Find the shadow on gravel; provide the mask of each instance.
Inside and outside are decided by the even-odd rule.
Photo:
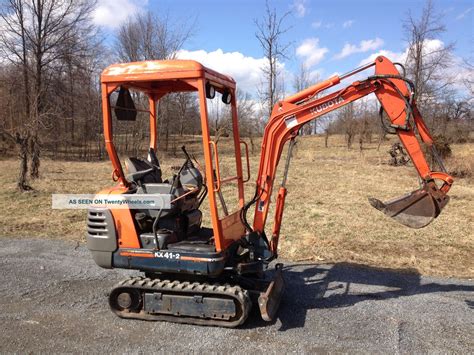
[[[284,274],[286,286],[278,315],[281,324],[280,331],[296,328],[304,327],[308,309],[328,309],[349,307],[363,301],[370,300],[378,301],[421,294],[441,292],[466,291],[474,292],[474,286],[464,284],[446,283],[422,283],[420,275],[416,269],[389,269],[375,268],[363,265],[347,263],[339,263],[332,265],[301,264],[293,265],[284,266]],[[264,327],[269,324],[262,320],[257,312],[252,312],[246,328]],[[465,300],[469,308],[473,308],[474,300]]]

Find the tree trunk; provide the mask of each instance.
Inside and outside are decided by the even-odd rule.
[[[253,134],[251,132],[249,136],[251,147],[251,154],[254,155],[255,153],[255,143],[253,138]]]
[[[31,166],[30,177],[33,179],[39,178],[40,156],[40,146],[38,137],[36,133],[35,133],[31,140]]]
[[[377,147],[377,151],[381,150],[380,149],[380,147],[383,141],[385,140],[386,134],[385,130],[382,128],[379,138],[378,146]]]
[[[30,139],[28,133],[24,136],[17,134],[15,140],[19,147],[20,169],[18,177],[17,184],[18,189],[22,192],[27,191],[32,189],[27,183],[28,165],[28,147]]]
[[[347,149],[351,149],[352,145],[353,136],[352,132],[346,132],[347,140]]]

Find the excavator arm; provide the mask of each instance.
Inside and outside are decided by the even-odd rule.
[[[421,180],[421,188],[400,198],[385,202],[370,198],[371,205],[403,224],[413,228],[424,227],[437,217],[450,198],[446,195],[453,182],[453,178],[447,174],[440,159],[439,165],[443,171],[439,172],[431,171],[415,133],[415,127],[422,142],[433,149],[434,156],[438,158],[433,145],[433,140],[414,102],[414,86],[411,81],[401,76],[394,64],[381,55],[373,62],[341,76],[336,76],[306,89],[277,103],[265,128],[261,150],[261,156],[254,197],[242,210],[242,219],[247,228],[263,236],[277,168],[284,145],[290,140],[289,151],[282,183],[277,194],[274,221],[271,238],[269,242],[271,251],[276,256],[281,223],[287,191],[285,187],[291,153],[295,138],[303,125],[343,106],[374,93],[390,121],[390,127],[395,131],[410,157]],[[362,81],[356,81],[342,89],[318,98],[320,92],[338,84],[343,80],[375,65],[375,74]],[[246,220],[246,212],[252,204],[256,205],[252,229]]]

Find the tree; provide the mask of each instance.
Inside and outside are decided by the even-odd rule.
[[[408,77],[412,77],[415,84],[415,100],[421,110],[438,96],[445,95],[451,82],[452,78],[448,76],[445,70],[451,64],[452,56],[453,44],[445,45],[437,38],[447,30],[442,22],[442,15],[436,12],[434,5],[432,0],[427,0],[421,14],[420,18],[414,18],[409,11],[408,18],[404,25],[405,34],[407,38],[408,46],[408,51],[406,61],[406,65]]]
[[[116,42],[114,48],[118,61],[124,62],[153,60],[174,59],[182,45],[188,40],[192,33],[193,25],[188,25],[185,23],[171,24],[168,17],[161,17],[149,11],[144,13],[140,13],[130,18],[119,28]],[[164,150],[168,151],[170,133],[173,128],[182,132],[183,124],[179,124],[180,128],[171,126],[177,126],[175,120],[171,120],[171,116],[178,111],[172,102],[175,98],[183,104],[185,99],[172,95],[168,95],[159,101],[157,109],[158,117],[161,121],[161,125],[164,129],[160,134],[164,134]],[[142,107],[147,105],[147,98],[140,96]],[[135,126],[134,124],[135,129],[142,129]]]
[[[463,83],[469,93],[471,97],[471,99],[474,95],[474,66],[472,56],[468,59],[464,59],[463,62],[464,69],[466,70],[466,74],[463,79]]]
[[[295,76],[293,85],[295,92],[298,92],[310,86],[310,75],[309,71],[307,67],[303,62],[300,66],[298,71]],[[315,121],[313,121],[308,123],[303,127],[302,132],[303,134],[307,134],[307,135],[311,134],[313,129],[313,125],[315,124]]]
[[[293,86],[295,91],[298,92],[303,90],[307,88],[313,84],[313,82],[319,82],[319,75],[310,75],[312,74],[308,69],[307,65],[303,62],[300,66],[298,71],[295,77]],[[318,124],[321,125],[324,123],[325,117],[320,118],[322,119],[314,120],[305,125],[303,129],[303,133],[308,135],[313,134],[317,134],[317,130]],[[317,95],[313,98],[316,98],[320,95]]]
[[[22,154],[27,151],[31,156],[31,177],[36,179],[39,175],[40,157],[40,131],[48,126],[55,108],[49,105],[48,92],[53,77],[65,58],[67,48],[68,55],[77,56],[82,52],[84,45],[89,43],[89,37],[93,35],[94,27],[89,21],[96,2],[85,0],[7,0],[3,4],[0,14],[2,22],[2,29],[0,35],[0,49],[4,60],[8,61],[12,67],[20,71],[22,80],[21,88],[15,93],[23,105],[19,122],[15,127],[10,127],[8,134],[15,138],[20,150],[21,168],[20,177],[26,177],[28,154]],[[27,186],[25,181],[19,181],[18,186]]]
[[[255,19],[254,21],[257,28],[256,37],[262,47],[266,61],[265,65],[262,69],[266,88],[260,92],[261,99],[265,106],[269,118],[274,105],[278,100],[279,93],[278,91],[281,84],[278,80],[279,69],[278,66],[280,61],[287,58],[286,52],[292,43],[282,44],[282,36],[290,29],[283,26],[285,20],[291,12],[287,12],[280,16],[276,13],[276,8],[270,8],[268,0],[266,2],[266,11],[262,20]]]
[[[349,149],[351,149],[354,137],[356,133],[356,126],[357,124],[354,113],[354,104],[352,102],[341,108],[341,122],[344,128],[344,132],[346,137],[347,147]]]
[[[311,85],[310,74],[310,73],[306,64],[302,63],[300,66],[298,71],[295,77],[293,86],[296,92],[302,91],[303,90],[307,88]]]
[[[250,141],[251,147],[251,153],[254,154],[256,150],[254,137],[259,133],[258,121],[256,116],[255,101],[251,97],[249,93],[237,90],[237,111],[239,119],[239,131],[241,137],[248,137]]]
[[[176,58],[177,52],[191,35],[194,27],[181,22],[173,27],[170,23],[169,18],[165,17],[161,17],[149,11],[129,17],[125,23],[119,27],[115,47],[115,52],[118,60],[124,62],[150,60],[172,59]]]

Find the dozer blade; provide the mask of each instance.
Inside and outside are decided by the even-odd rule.
[[[278,310],[284,288],[284,281],[282,273],[282,269],[283,265],[279,263],[280,264],[276,264],[276,269],[274,277],[264,292],[262,292],[258,298],[258,303],[261,315],[263,320],[268,321],[272,321],[274,318]]]
[[[427,187],[423,188],[397,198],[384,202],[374,198],[369,198],[369,203],[375,208],[402,224],[412,228],[423,228],[432,222],[439,214],[449,200],[448,196],[443,194],[442,197],[435,198],[428,190]]]

